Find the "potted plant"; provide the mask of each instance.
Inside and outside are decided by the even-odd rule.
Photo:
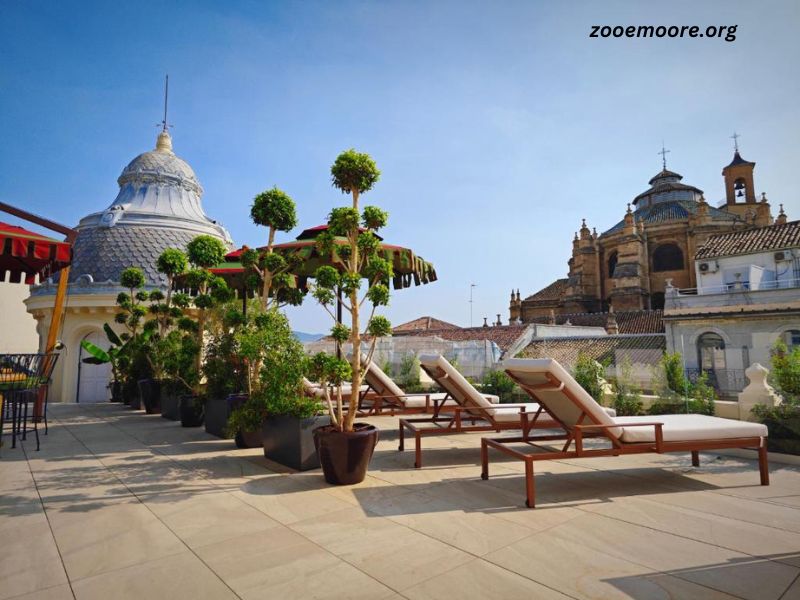
[[[370,156],[351,149],[340,154],[331,168],[333,186],[352,197],[352,206],[333,208],[328,219],[328,231],[318,237],[318,245],[321,252],[336,253],[344,267],[341,272],[332,266],[323,266],[316,270],[312,294],[336,322],[330,333],[338,344],[349,342],[351,346],[351,393],[345,408],[339,383],[335,388],[333,399],[330,385],[323,385],[325,400],[331,419],[331,424],[314,429],[315,442],[326,481],[333,484],[353,484],[363,480],[379,434],[375,425],[355,422],[359,401],[359,391],[364,372],[372,357],[377,339],[391,333],[391,326],[387,318],[375,314],[376,308],[389,303],[389,281],[393,274],[392,264],[377,253],[380,242],[375,232],[386,225],[387,213],[374,206],[359,207],[359,196],[372,188],[381,175]],[[332,307],[336,299],[350,315],[350,327],[340,322]],[[362,326],[371,339],[366,361],[362,360]],[[365,299],[373,306],[363,324],[361,310]],[[348,243],[343,246],[334,246],[334,236],[344,236]],[[368,290],[360,296],[362,278],[367,278]]]
[[[226,251],[224,244],[217,238],[207,235],[196,236],[187,246],[186,253],[192,267],[185,275],[186,284],[198,293],[192,298],[195,309],[195,319],[183,318],[179,324],[182,330],[192,333],[183,337],[181,345],[183,353],[191,354],[193,358],[192,381],[181,378],[190,392],[180,397],[181,424],[185,427],[197,427],[203,425],[204,409],[204,398],[202,380],[202,357],[209,310],[218,303],[227,301],[231,298],[231,294],[224,280],[210,272],[210,268],[223,261]]]
[[[143,304],[148,298],[147,292],[141,289],[146,283],[144,273],[139,267],[128,267],[121,272],[120,279],[121,286],[128,289],[129,293],[123,292],[119,293],[116,300],[119,310],[114,319],[117,324],[123,326],[125,330],[119,337],[126,345],[124,368],[123,396],[128,398],[126,404],[136,410],[140,409],[142,404],[148,406],[149,396],[143,397],[139,389],[139,382],[148,380],[151,374],[142,349],[149,336],[148,332],[143,331],[142,324],[148,311]]]
[[[243,359],[238,349],[237,333],[244,323],[244,316],[241,311],[228,305],[224,305],[212,310],[207,340],[203,370],[206,378],[205,431],[220,438],[226,437],[226,424],[233,408],[237,408],[247,397],[245,380],[246,374]]]
[[[768,450],[788,454],[800,455],[800,347],[790,348],[780,339],[771,350],[771,361],[770,384],[781,397],[781,403],[774,406],[760,404],[753,407],[752,412],[753,416],[768,427],[769,434],[767,440]]]
[[[303,378],[305,374],[307,361],[302,345],[293,334],[287,317],[274,308],[259,317],[259,328],[264,350],[260,361],[259,384],[248,402],[262,406],[265,417],[262,428],[262,441],[265,457],[298,470],[305,470],[319,467],[313,436],[314,429],[330,422],[328,415],[320,415],[323,408],[318,399],[304,395]]]
[[[109,384],[112,402],[123,402],[123,387],[125,370],[128,364],[128,358],[126,354],[128,350],[128,342],[122,340],[107,323],[102,327],[110,344],[109,350],[105,350],[86,340],[81,341],[81,346],[90,356],[82,360],[85,364],[109,364],[112,372],[112,380]]]

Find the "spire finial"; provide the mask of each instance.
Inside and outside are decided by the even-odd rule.
[[[660,152],[659,153],[662,157],[662,166],[663,170],[666,170],[666,154],[671,152],[670,151],[670,150],[665,149],[664,142],[662,139],[662,148]]]
[[[167,123],[168,103],[168,74],[166,74],[165,77],[164,107],[164,113],[163,120],[159,124],[162,128],[162,132],[168,132],[168,128],[173,126]]]
[[[779,212],[780,215],[784,215],[785,214],[783,205],[782,202],[779,206],[780,209]]]
[[[733,135],[729,137],[734,140],[734,144],[735,152],[737,153],[739,152],[738,143],[738,138],[741,137],[739,134],[734,131]]]

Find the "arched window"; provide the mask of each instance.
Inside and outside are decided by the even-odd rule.
[[[657,247],[653,254],[653,271],[658,272],[680,270],[684,268],[684,260],[682,251],[675,243],[668,243]]]
[[[791,350],[796,347],[800,347],[800,330],[786,330],[781,336],[781,338],[787,346],[789,350]]]
[[[618,252],[614,251],[610,255],[608,259],[608,277],[611,278],[614,276],[614,271],[616,267],[618,260]]]
[[[697,341],[698,363],[701,370],[704,372],[726,370],[725,349],[725,343],[721,336],[715,333],[708,332],[701,335]]]

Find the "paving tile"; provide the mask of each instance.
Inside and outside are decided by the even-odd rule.
[[[359,508],[349,508],[292,524],[291,528],[394,590],[401,591],[431,577],[441,574],[472,559],[471,555],[382,517],[366,516]]]
[[[67,583],[67,578],[46,519],[37,522],[23,522],[17,527],[4,529],[0,552],[0,598],[10,598]]]
[[[235,599],[236,595],[205,565],[195,556],[188,552],[105,573],[73,582],[72,585],[76,600],[139,600],[147,598],[177,600],[218,600]]]
[[[462,600],[482,600],[486,598],[533,598],[544,600],[567,600],[569,596],[495,565],[476,558],[475,560],[432,578],[403,591],[403,595],[412,600],[432,600],[444,598],[458,598]]]
[[[75,506],[65,506],[60,510],[48,510],[54,536],[59,546],[64,564],[70,579],[74,580],[186,551],[185,545],[141,503],[131,504],[115,504],[87,508],[82,504]]]
[[[301,535],[285,527],[281,527],[245,535],[198,549],[198,554],[204,562],[229,584],[232,589],[242,598],[361,598],[365,600],[390,596],[394,592],[310,541]]]
[[[64,584],[40,590],[19,596],[15,596],[12,600],[73,600],[74,596],[71,588],[69,584]]]

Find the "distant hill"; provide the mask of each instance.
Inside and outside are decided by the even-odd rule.
[[[292,331],[296,338],[302,342],[311,342],[316,341],[322,338],[328,334],[318,334]]]

